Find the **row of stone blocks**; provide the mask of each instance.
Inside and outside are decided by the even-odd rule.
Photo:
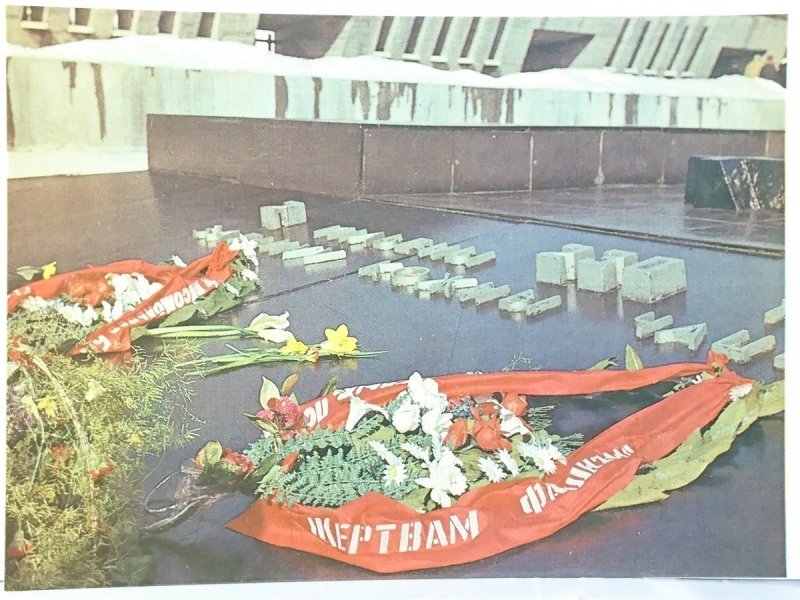
[[[640,261],[636,252],[613,249],[604,252],[601,260],[596,260],[594,247],[580,244],[565,244],[559,252],[539,252],[536,257],[536,282],[563,285],[570,281],[577,281],[577,289],[603,293],[621,286],[622,298],[639,302],[651,304],[686,290],[686,273],[684,260],[659,256]]]

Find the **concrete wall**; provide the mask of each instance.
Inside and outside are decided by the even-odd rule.
[[[8,144],[11,149],[53,149],[78,145],[110,149],[146,147],[146,114],[165,114],[249,117],[369,124],[554,127],[657,128],[714,130],[779,131],[784,130],[784,101],[613,94],[541,89],[490,89],[422,83],[383,83],[295,76],[287,77],[252,73],[73,62],[20,56],[7,58]]]
[[[677,184],[685,181],[688,159],[694,155],[763,156],[777,143],[768,132],[714,131],[695,132],[667,129],[431,127],[341,124],[252,119],[151,115],[148,119],[148,149],[150,170],[217,176],[260,187],[355,197],[361,194],[508,191],[517,191],[612,184]]]

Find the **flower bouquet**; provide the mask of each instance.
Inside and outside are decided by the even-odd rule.
[[[248,510],[227,525],[231,529],[275,545],[291,547],[385,573],[470,562],[548,536],[593,509],[604,506],[622,492],[630,494],[617,505],[633,504],[666,498],[658,483],[666,481],[666,491],[690,482],[737,434],[762,414],[754,383],[729,371],[719,356],[710,355],[709,364],[681,364],[629,371],[549,372],[542,371],[451,375],[428,380],[415,373],[408,381],[334,390],[302,405],[289,392],[292,380],[279,388],[265,379],[261,394],[261,410],[248,418],[265,433],[241,454],[213,442],[199,453],[197,463],[207,480],[247,486],[260,497]],[[664,398],[617,423],[584,444],[578,436],[558,437],[548,432],[547,409],[530,409],[528,396],[570,396],[641,388],[667,380],[679,382]],[[697,453],[690,478],[671,465],[681,477],[644,481],[636,472],[677,450],[684,458]],[[706,447],[695,432],[714,420],[732,400],[737,410],[710,429]]]
[[[256,253],[243,240],[218,244],[211,254],[187,265],[174,256],[171,264],[154,265],[140,260],[127,260],[53,276],[52,270],[42,273],[46,278],[23,286],[9,294],[7,301],[9,329],[21,343],[37,347],[41,350],[54,350],[74,355],[88,352],[109,353],[125,351],[130,348],[132,329],[167,317],[173,324],[189,318],[199,312],[206,316],[238,304],[239,297],[252,290],[258,283]]]

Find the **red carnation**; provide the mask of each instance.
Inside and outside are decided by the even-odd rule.
[[[466,443],[468,436],[468,421],[465,419],[457,419],[450,426],[443,440],[445,444],[449,446],[454,450],[462,447]]]
[[[523,396],[518,394],[509,393],[504,395],[502,402],[502,406],[518,417],[522,417],[526,414],[528,407],[527,399]]]

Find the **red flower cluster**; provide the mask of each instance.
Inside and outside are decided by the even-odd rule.
[[[510,443],[503,435],[500,428],[501,424],[499,417],[499,407],[492,403],[483,403],[477,408],[472,408],[471,412],[474,418],[472,434],[476,442],[480,448],[486,451],[495,451],[500,449],[511,450],[512,447]]]
[[[89,477],[94,481],[99,479],[106,474],[112,471],[115,467],[114,463],[109,460],[105,460],[97,467],[99,468],[94,469],[89,472]]]
[[[16,335],[11,341],[10,348],[8,352],[8,359],[11,361],[30,369],[32,366],[29,355],[26,352],[26,347],[29,343],[27,340]]]
[[[94,307],[103,299],[114,294],[114,289],[108,282],[104,274],[100,273],[88,273],[82,274],[78,273],[70,276],[64,285],[64,292],[71,297],[83,301],[86,305]]]
[[[255,464],[245,455],[230,448],[225,448],[222,456],[220,460],[231,464],[238,468],[241,475],[248,475],[255,470]]]
[[[270,399],[267,404],[267,408],[261,410],[256,413],[256,417],[267,422],[274,424],[283,440],[286,440],[294,436],[306,427],[306,421],[304,416],[298,405],[293,399],[288,396],[282,396]]]
[[[458,419],[453,422],[443,440],[444,444],[448,445],[454,450],[461,448],[467,441],[469,433],[468,431],[469,423],[466,419]]]

